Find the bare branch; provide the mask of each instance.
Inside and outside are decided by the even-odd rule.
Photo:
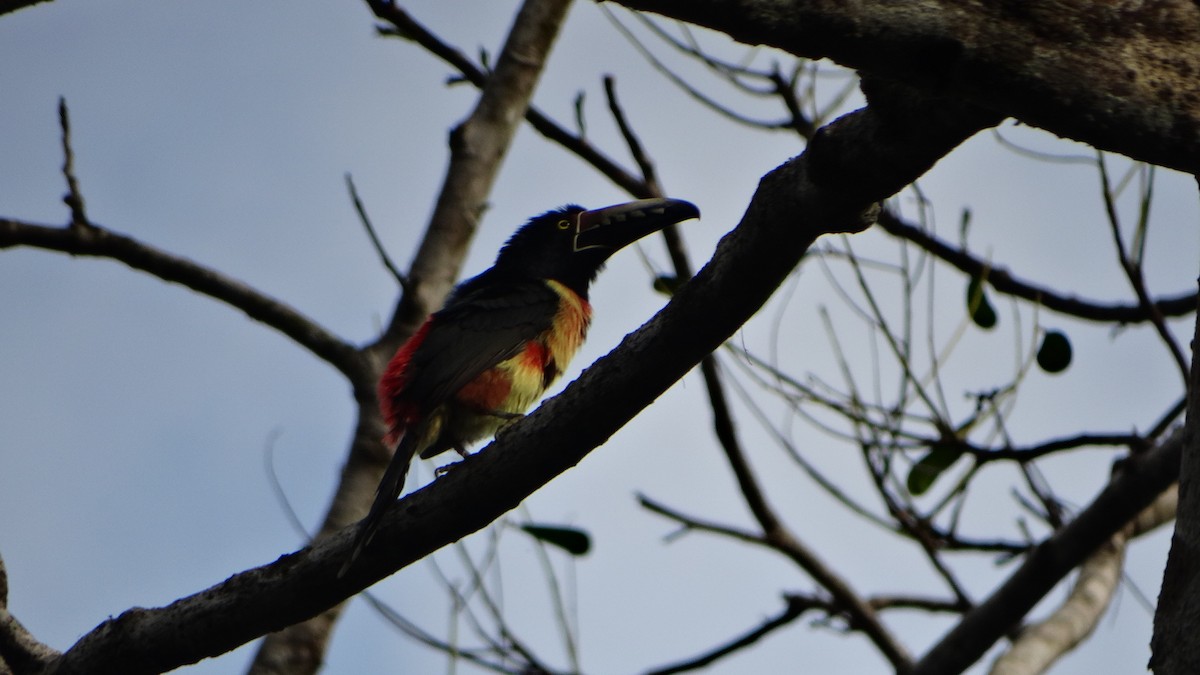
[[[582,159],[623,190],[639,198],[651,196],[646,191],[644,181],[628,171],[588,142],[582,132],[574,134],[551,119],[531,104],[525,112],[525,120],[538,132]],[[416,21],[405,11],[392,3],[375,0],[367,2],[378,17],[395,25],[395,34],[415,41],[459,71],[465,79],[477,87],[482,87],[487,78],[486,72],[467,59],[460,50],[446,43]]]
[[[689,96],[701,104],[736,123],[751,127],[771,130],[792,129],[791,120],[780,120],[770,121],[755,119],[737,112],[697,89],[659,60],[605,5],[601,5],[601,9],[617,29],[655,70],[659,72]]]
[[[1200,539],[1200,511],[1194,486],[1200,473],[1200,358],[1196,358],[1196,349],[1200,342],[1200,314],[1198,312],[1192,340],[1193,356],[1187,390],[1186,420],[1184,425],[1185,447],[1179,468],[1181,489],[1178,507],[1179,516],[1174,533],[1156,609],[1149,667],[1156,672],[1166,675],[1195,672],[1200,661],[1200,646],[1195,639],[1193,619],[1196,615],[1199,578],[1195,572],[1197,544]]]
[[[1096,147],[1193,174],[1200,172],[1200,108],[1191,97],[1200,64],[1200,6],[1183,0],[1130,7],[1118,15],[1096,11],[1092,3],[1041,3],[1030,12],[1011,12],[1005,3],[976,3],[968,13],[957,0],[933,0],[919,5],[878,1],[846,3],[780,2],[776,0],[617,0],[619,4],[721,31],[744,44],[773,46],[806,58],[829,58],[842,65],[969,103]],[[1085,41],[1063,41],[1062,35],[1088,35]],[[1136,73],[1151,73],[1154,77],[1136,77]],[[1125,83],[1117,92],[1112,82]]]
[[[700,365],[714,417],[714,430],[746,503],[762,528],[764,541],[789,557],[831,593],[849,617],[853,626],[863,631],[900,671],[909,664],[909,656],[873,613],[872,609],[857,596],[846,581],[837,575],[787,529],[770,504],[746,457],[737,435],[715,359],[711,353],[703,357]],[[605,84],[610,108],[652,192],[660,190],[652,164],[626,119],[616,99],[612,78],[605,78]],[[667,227],[664,233],[671,251],[678,279],[685,280],[691,278],[691,270],[676,227]]]
[[[722,658],[752,645],[759,640],[778,629],[790,624],[811,609],[824,608],[823,604],[811,602],[805,597],[792,595],[785,598],[787,604],[781,612],[742,635],[697,657],[668,666],[648,671],[646,675],[668,675],[695,670],[708,666]]]
[[[1103,304],[1058,293],[1048,288],[1019,279],[1006,270],[996,267],[946,243],[937,237],[903,221],[898,215],[885,208],[877,223],[892,235],[909,241],[974,278],[986,278],[986,282],[999,292],[1021,298],[1058,312],[1086,320],[1119,323],[1134,323],[1152,320],[1151,314],[1141,305]],[[1191,293],[1153,301],[1153,306],[1164,316],[1182,316],[1195,311],[1198,295]]]
[[[1073,520],[1030,552],[1023,563],[988,599],[973,610],[917,663],[914,673],[921,675],[963,671],[983,655],[986,650],[1019,622],[1022,617],[1066,575],[1177,480],[1185,434],[1176,432],[1153,449],[1125,460],[1107,487]]]
[[[616,95],[615,78],[610,75],[604,77],[603,82],[610,111],[628,147],[635,162],[641,171],[645,187],[645,194],[634,194],[635,197],[661,197],[665,195],[658,181],[653,162],[648,155],[626,117]]]
[[[1186,388],[1189,376],[1189,363],[1177,342],[1167,327],[1162,313],[1149,295],[1141,265],[1141,257],[1131,257],[1127,252],[1120,229],[1120,224],[1114,197],[1107,170],[1107,166],[1102,153],[1097,153],[1097,164],[1101,181],[1101,192],[1110,229],[1117,252],[1119,263],[1138,299],[1139,307],[1144,310],[1175,362]]]
[[[1072,436],[1055,439],[1024,447],[1005,446],[992,448],[978,446],[967,441],[955,441],[957,447],[970,454],[980,463],[984,463],[1003,460],[1028,461],[1066,450],[1099,446],[1128,447],[1135,452],[1144,449],[1149,442],[1146,438],[1136,434],[1108,433],[1082,433]],[[937,441],[944,442],[944,438]]]
[[[363,379],[365,366],[356,348],[330,333],[313,320],[280,300],[270,297],[236,280],[190,260],[166,252],[94,224],[83,227],[56,227],[0,218],[0,248],[28,247],[120,261],[132,268],[184,286],[241,310],[251,318],[279,331],[340,371],[354,382]]]
[[[58,110],[61,132],[61,141],[64,157],[62,171],[66,181],[68,190],[62,201],[70,208],[72,227],[91,227],[90,223],[86,215],[83,198],[74,171],[74,155],[72,149],[70,137],[70,126],[68,109],[64,98],[60,97]]]
[[[1079,644],[1090,635],[1107,609],[1120,581],[1126,544],[1129,539],[1149,531],[1173,519],[1178,499],[1178,486],[1174,485],[1163,493],[1082,564],[1076,582],[1064,603],[1046,619],[1022,630],[1010,649],[995,660],[990,671],[991,675],[1036,675],[1047,671],[1052,664]]]
[[[351,174],[346,172],[345,179],[355,210],[375,249],[385,267],[405,292],[409,292],[410,286],[407,278],[397,267],[383,246],[359,196]]]

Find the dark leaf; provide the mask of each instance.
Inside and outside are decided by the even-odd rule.
[[[988,298],[981,278],[973,277],[968,286],[966,298],[967,302],[967,309],[974,323],[984,329],[991,329],[997,324],[997,315]]]
[[[519,527],[531,536],[538,540],[562,549],[575,556],[581,556],[587,554],[591,548],[590,536],[582,529],[568,527],[524,524]]]
[[[1072,347],[1065,334],[1057,330],[1048,330],[1045,335],[1036,357],[1039,367],[1047,373],[1058,373],[1064,371],[1070,364],[1072,357]]]
[[[912,495],[917,496],[923,494],[931,487],[938,477],[948,469],[963,453],[961,446],[954,442],[939,442],[933,444],[928,453],[915,464],[911,468],[906,482],[908,490]]]
[[[658,275],[653,282],[653,289],[658,292],[668,296],[673,296],[680,286],[678,277],[671,275]]]

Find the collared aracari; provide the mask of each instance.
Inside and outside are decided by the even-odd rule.
[[[647,199],[591,210],[571,205],[536,216],[515,232],[501,249],[492,268],[458,285],[446,301],[393,356],[379,381],[378,396],[387,431],[383,442],[394,452],[368,515],[360,522],[352,554],[341,570],[343,574],[370,541],[386,509],[399,495],[413,457],[429,458],[451,449],[466,457],[465,445],[492,436],[506,423],[522,415],[563,371],[584,340],[591,317],[588,287],[612,253],[668,225],[700,216],[697,207],[683,200]]]

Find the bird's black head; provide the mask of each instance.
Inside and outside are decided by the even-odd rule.
[[[536,216],[518,230],[501,249],[494,267],[497,272],[529,278],[556,280],[585,298],[590,283],[613,253],[646,235],[659,230],[668,225],[699,216],[698,207],[686,201],[670,199],[647,199],[591,210],[575,205],[570,205]]]

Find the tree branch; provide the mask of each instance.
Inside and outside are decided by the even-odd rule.
[[[993,663],[989,675],[1034,675],[1046,672],[1054,662],[1073,649],[1090,635],[1109,606],[1121,577],[1125,551],[1128,540],[1152,530],[1172,520],[1175,516],[1179,491],[1176,485],[1164,492],[1081,565],[1078,577],[1067,599],[1046,619],[1022,630],[1010,648]]]
[[[997,119],[949,101],[927,101],[909,91],[878,109],[873,106],[845,117],[820,131],[804,154],[764,176],[739,226],[723,239],[713,260],[655,317],[553,399],[507,429],[491,446],[467,459],[431,485],[406,497],[388,511],[375,538],[382,544],[366,551],[345,577],[336,577],[354,537],[349,529],[260,568],[237,574],[213,587],[159,609],[133,609],[100,625],[65,653],[55,664],[55,673],[119,672],[132,674],[159,672],[226,651],[254,638],[316,614],[437,549],[487,525],[551,479],[574,466],[732,334],[762,306],[820,234],[865,229],[875,211],[874,204],[907,185],[964,139]]]
[[[714,432],[733,473],[745,502],[763,531],[763,542],[789,558],[832,594],[840,609],[849,617],[851,625],[862,631],[899,670],[907,668],[911,661],[910,657],[875,615],[873,609],[860,598],[847,581],[837,574],[785,526],[769,502],[747,459],[738,437],[714,354],[708,353],[701,359],[700,368],[713,414]],[[662,195],[652,163],[634,132],[617,100],[613,78],[605,78],[605,89],[610,109],[631,152],[643,174],[648,192],[655,196]],[[677,226],[668,226],[663,232],[675,268],[677,281],[686,281],[692,277],[691,268]]]
[[[525,119],[536,131],[579,157],[627,193],[642,198],[651,196],[645,193],[644,181],[628,171],[589,143],[586,139],[569,131],[547,116],[531,104],[525,112]],[[465,79],[477,87],[482,87],[488,75],[464,56],[460,50],[444,42],[418,22],[402,9],[391,3],[377,0],[367,0],[377,17],[395,25],[395,31],[389,33],[413,40],[458,70]]]
[[[909,241],[938,258],[974,278],[985,278],[987,283],[999,292],[1021,298],[1058,312],[1079,318],[1099,322],[1135,323],[1153,320],[1153,314],[1143,303],[1110,305],[1062,294],[1051,289],[1017,278],[1005,269],[995,267],[963,250],[955,247],[907,222],[886,208],[877,222],[883,229],[894,236]],[[1182,316],[1196,311],[1197,293],[1190,293],[1157,300],[1151,305],[1164,316]]]
[[[969,103],[1105,150],[1193,174],[1200,172],[1200,102],[1195,95],[1195,75],[1200,69],[1200,7],[1186,0],[1170,0],[1146,5],[1099,5],[1087,2],[1020,5],[932,0],[918,4],[873,0],[845,3],[811,0],[616,0],[620,4],[711,28],[749,45],[765,44],[807,58],[828,58],[843,65]]]
[[[1179,514],[1164,575],[1154,619],[1154,629],[1151,647],[1150,668],[1161,675],[1173,675],[1197,672],[1200,667],[1200,644],[1195,640],[1194,629],[1200,616],[1200,603],[1195,602],[1200,595],[1200,577],[1196,576],[1197,554],[1200,549],[1200,506],[1197,502],[1196,486],[1200,476],[1200,359],[1196,358],[1197,348],[1200,343],[1200,312],[1197,313],[1192,343],[1192,360],[1187,391],[1187,406],[1182,457],[1179,468],[1180,476]]]
[[[0,218],[0,248],[30,247],[62,252],[75,256],[86,256],[116,260],[132,268],[184,286],[242,311],[251,318],[280,332],[353,380],[362,376],[364,365],[356,348],[330,333],[313,320],[279,300],[268,296],[241,282],[185,258],[179,257],[97,225],[58,227]]]
[[[1092,503],[1073,520],[1030,552],[1021,566],[985,601],[970,612],[917,663],[913,675],[931,675],[964,671],[1019,622],[1023,616],[1062,579],[1172,484],[1179,477],[1179,465],[1185,434],[1178,431],[1153,449],[1125,460],[1109,484]]]
[[[728,655],[750,646],[772,632],[792,623],[806,612],[813,609],[822,608],[822,603],[813,603],[803,596],[786,596],[786,607],[779,613],[742,635],[722,645],[694,658],[650,671],[645,675],[669,675],[703,668]]]

